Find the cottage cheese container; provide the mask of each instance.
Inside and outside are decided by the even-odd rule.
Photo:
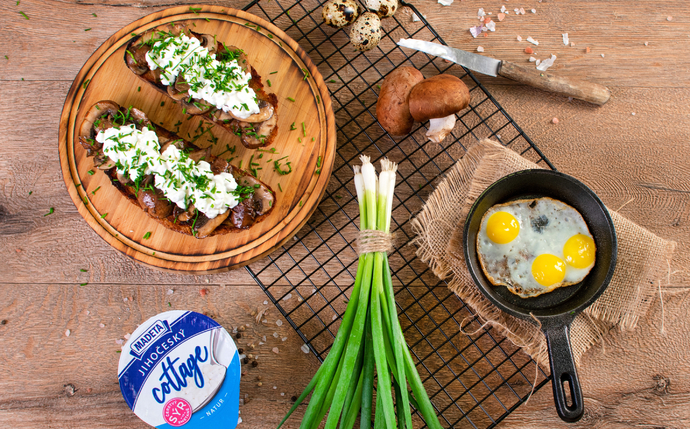
[[[151,318],[137,328],[123,348],[119,363],[118,376],[122,393],[129,407],[145,422],[158,428],[184,427],[184,429],[213,428],[233,429],[237,426],[239,417],[239,389],[241,369],[239,356],[236,346],[227,331],[211,318],[195,312],[177,310],[162,313]]]

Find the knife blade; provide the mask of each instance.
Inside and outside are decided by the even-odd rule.
[[[472,53],[437,43],[414,39],[401,39],[398,43],[399,46],[417,50],[432,55],[437,56],[461,65],[471,70],[497,78],[501,61],[490,57]]]
[[[609,99],[611,94],[609,89],[602,85],[582,80],[578,80],[554,75],[534,69],[530,69],[511,62],[468,52],[437,43],[414,39],[399,39],[398,46],[409,48],[451,61],[471,70],[494,77],[501,76],[536,88],[593,103],[599,105],[605,104]]]

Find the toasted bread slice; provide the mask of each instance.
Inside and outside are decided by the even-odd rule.
[[[79,129],[79,141],[81,145],[94,160],[94,166],[105,173],[110,179],[112,184],[131,202],[141,208],[150,216],[170,230],[200,238],[241,231],[249,228],[265,219],[273,209],[275,201],[275,192],[268,186],[247,172],[231,165],[227,160],[212,155],[210,149],[202,149],[184,140],[177,135],[155,124],[148,119],[145,113],[135,108],[124,109],[115,102],[106,100],[94,104],[87,113]],[[162,191],[152,186],[153,175],[146,176],[138,183],[134,183],[125,175],[118,173],[116,164],[104,154],[102,145],[96,139],[97,133],[113,126],[133,125],[140,130],[147,127],[155,132],[158,137],[162,153],[167,145],[172,144],[189,153],[189,157],[197,161],[201,159],[209,163],[214,174],[231,173],[238,185],[254,189],[252,193],[241,196],[245,199],[233,208],[213,218],[209,218],[191,206],[186,210],[169,201]]]
[[[276,95],[265,91],[259,74],[248,62],[245,54],[240,48],[222,43],[212,36],[192,31],[188,22],[180,21],[151,29],[133,38],[127,46],[124,59],[129,69],[140,78],[180,104],[184,113],[199,116],[206,120],[218,124],[229,132],[238,136],[245,147],[252,149],[268,146],[274,142],[277,134],[278,108],[278,100]],[[177,37],[183,35],[198,39],[203,47],[214,53],[219,61],[229,58],[236,59],[240,67],[252,74],[248,86],[255,92],[260,112],[247,118],[238,118],[202,100],[193,98],[188,95],[189,86],[181,75],[170,85],[164,85],[161,80],[161,69],[150,70],[146,55],[156,42],[172,37]]]

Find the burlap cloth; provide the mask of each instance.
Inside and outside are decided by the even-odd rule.
[[[497,143],[486,139],[471,147],[462,159],[453,167],[431,195],[422,210],[411,222],[416,237],[411,242],[417,246],[417,256],[429,265],[437,276],[448,281],[449,286],[461,299],[475,310],[482,324],[496,329],[534,358],[540,364],[548,366],[548,357],[545,336],[535,324],[512,316],[500,310],[484,297],[475,285],[466,267],[464,259],[462,240],[465,219],[474,201],[488,186],[503,176],[520,170],[542,168]],[[609,209],[617,233],[618,245],[617,264],[611,282],[603,295],[575,319],[571,326],[570,340],[576,365],[584,353],[613,327],[629,330],[635,327],[639,318],[645,314],[653,298],[659,293],[662,279],[668,274],[675,243],[662,239]]]

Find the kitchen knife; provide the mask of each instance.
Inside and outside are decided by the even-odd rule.
[[[529,69],[514,63],[468,52],[437,43],[413,39],[400,39],[399,46],[413,49],[451,61],[477,72],[495,77],[501,76],[540,89],[589,102],[598,105],[603,105],[609,100],[611,93],[607,87],[594,83],[581,80],[577,80],[552,75],[542,71]]]

